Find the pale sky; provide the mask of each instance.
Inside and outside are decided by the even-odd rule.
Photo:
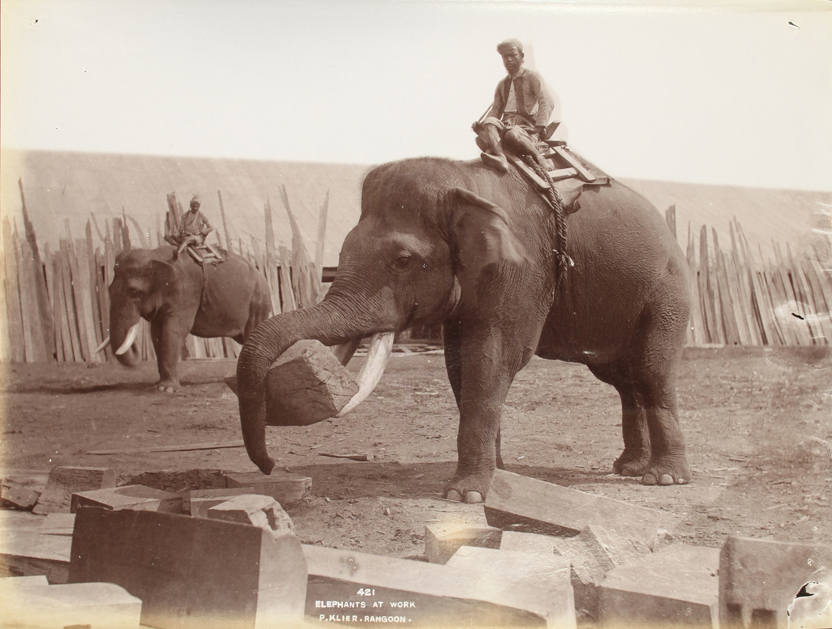
[[[525,44],[526,66],[540,71],[559,101],[560,132],[573,149],[615,177],[832,191],[832,1],[810,0],[691,3],[673,6],[619,2],[419,2],[411,0],[245,0],[2,0],[2,14],[2,147],[370,164],[426,154],[471,160],[479,155],[470,126],[489,105],[497,82],[505,75],[495,44],[511,36]]]

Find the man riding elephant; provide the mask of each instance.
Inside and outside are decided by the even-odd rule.
[[[183,215],[179,233],[176,238],[178,248],[174,255],[175,260],[188,246],[207,249],[217,261],[222,261],[223,257],[215,247],[205,243],[206,236],[215,230],[208,220],[200,210],[201,202],[199,195],[195,194],[190,203],[189,211]]]
[[[503,146],[503,141],[518,147],[519,151],[533,156],[541,166],[545,168],[544,159],[535,146],[537,142],[545,138],[547,124],[554,108],[554,102],[539,74],[523,67],[524,57],[522,43],[515,39],[507,39],[496,47],[509,74],[497,84],[493,103],[483,119],[474,123],[472,127],[477,134],[477,144],[483,152],[481,156],[484,163],[503,173],[508,173],[508,163]]]

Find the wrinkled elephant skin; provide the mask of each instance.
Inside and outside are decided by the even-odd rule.
[[[188,333],[201,337],[230,337],[242,343],[270,313],[270,295],[265,278],[247,261],[235,255],[227,255],[227,260],[217,265],[207,264],[205,270],[188,255],[183,255],[174,260],[174,247],[164,246],[154,250],[134,249],[120,253],[116,258],[113,280],[109,288],[110,302],[110,342],[115,352],[118,347],[124,352],[116,356],[123,365],[132,366],[138,362],[138,350],[127,337],[132,327],[138,325],[141,317],[150,321],[152,342],[157,358],[160,379],[156,386],[161,391],[172,392],[179,388],[177,365]]]
[[[644,484],[683,484],[691,480],[684,440],[679,426],[675,384],[690,307],[688,276],[685,258],[660,213],[642,197],[616,181],[582,190],[579,211],[569,215],[567,253],[573,263],[556,289],[556,232],[552,211],[515,171],[502,176],[477,163],[424,158],[381,165],[368,174],[363,185],[361,219],[343,243],[337,277],[323,302],[314,308],[276,316],[259,327],[243,348],[238,364],[241,425],[249,457],[267,474],[274,464],[265,447],[263,381],[272,360],[299,339],[314,338],[330,345],[385,331],[399,331],[416,324],[442,321],[447,372],[459,409],[458,468],[444,492],[452,499],[472,502],[484,500],[499,459],[501,409],[514,376],[534,356],[586,364],[595,376],[618,389],[622,406],[623,454],[612,464],[616,474],[641,477]]]

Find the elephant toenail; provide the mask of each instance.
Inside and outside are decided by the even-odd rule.
[[[674,484],[674,480],[672,476],[669,474],[662,474],[659,481],[659,484],[665,486]]]
[[[682,484],[687,484],[688,481],[686,479],[680,478],[676,481],[676,483],[681,485]]]
[[[645,474],[642,478],[642,484],[645,485],[656,485],[657,481],[655,477],[652,473],[647,473],[649,474]]]
[[[446,495],[446,499],[460,502],[462,501],[462,497],[460,493],[454,489],[450,489]]]
[[[482,493],[475,491],[470,491],[465,493],[465,503],[470,504],[478,504],[483,502]]]

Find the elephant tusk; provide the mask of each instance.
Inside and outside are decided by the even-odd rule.
[[[110,336],[106,337],[104,341],[95,349],[94,354],[96,354],[104,350],[110,343]]]
[[[331,350],[339,360],[343,366],[347,365],[353,356],[361,341],[362,337],[359,336],[347,342],[337,345],[331,347]]]
[[[341,417],[350,412],[369,396],[381,378],[392,351],[394,336],[393,332],[374,334],[368,352],[367,360],[360,373],[357,380],[360,389],[336,416]]]
[[[126,337],[123,343],[115,353],[117,355],[121,355],[127,352],[132,346],[138,334],[139,322],[138,322],[129,329]]]

